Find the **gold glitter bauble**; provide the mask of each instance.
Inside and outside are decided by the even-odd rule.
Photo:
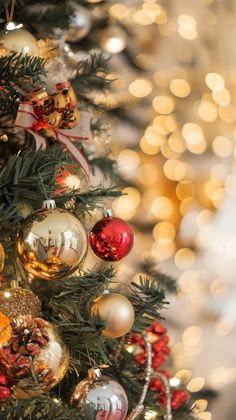
[[[9,30],[3,31],[0,35],[0,47],[3,48],[7,49],[10,51],[15,51],[15,52],[29,55],[34,56],[38,56],[39,54],[39,50],[38,46],[37,41],[33,35],[29,32],[23,29],[11,29],[13,30]]]
[[[40,317],[42,313],[41,307],[41,303],[38,297],[31,291],[27,289],[19,288],[14,288],[12,289],[7,289],[0,291],[0,311],[8,317],[12,318],[20,316],[30,315],[33,318]]]
[[[57,208],[52,209],[42,209],[35,212],[23,220],[18,231],[16,242],[17,252],[20,259],[25,269],[30,273],[37,277],[47,280],[59,279],[68,276],[77,270],[85,255],[87,250],[87,235],[83,226],[79,220],[69,212],[63,209]]]
[[[3,247],[1,243],[0,246],[0,274],[3,271],[5,263],[5,252]]]
[[[101,296],[96,299],[93,304],[91,310],[92,315],[97,318],[106,323],[106,327],[102,331],[102,335],[107,337],[114,338],[120,337],[124,335],[132,328],[134,321],[135,314],[134,309],[130,301],[124,296],[117,293],[109,293]]]
[[[69,352],[67,347],[63,342],[55,327],[50,323],[41,318],[19,317],[11,320],[12,336],[8,343],[1,348],[0,357],[0,367],[4,365],[4,371],[9,380],[9,383],[13,384],[11,388],[12,395],[17,398],[26,399],[34,397],[47,392],[55,386],[62,380],[68,369],[69,361]],[[15,357],[8,357],[12,355]]]

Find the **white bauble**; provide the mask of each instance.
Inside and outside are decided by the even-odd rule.
[[[35,37],[29,32],[23,29],[15,29],[11,30],[7,30],[1,33],[0,36],[0,47],[3,47],[11,51],[15,51],[15,52],[29,55],[33,56],[37,56],[39,55],[39,51],[37,41]]]

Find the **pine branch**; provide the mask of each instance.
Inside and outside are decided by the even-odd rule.
[[[24,400],[12,399],[7,402],[1,403],[0,420],[31,420],[35,419],[42,420],[54,420],[55,418],[58,420],[79,420],[84,417],[80,416],[77,410],[71,409],[65,404],[59,400],[55,399],[55,395],[52,394],[47,396],[39,396],[35,398]]]
[[[46,74],[44,66],[46,61],[40,57],[36,57],[20,54],[14,52],[8,55],[0,57],[0,78],[1,82],[10,83],[17,83],[22,82],[29,81],[29,79],[33,81],[38,80],[39,77]]]
[[[41,79],[46,73],[44,66],[45,66],[45,60],[39,57],[35,57],[19,54],[14,52],[6,56],[0,56],[0,78],[1,82],[0,99],[0,110],[4,112],[12,109],[13,113],[16,109],[19,101],[22,100],[22,95],[17,88],[17,85],[23,85],[27,83],[34,84],[41,82]]]
[[[152,279],[157,282],[158,285],[163,288],[166,292],[171,293],[177,293],[177,287],[176,280],[162,272],[158,270],[157,264],[154,261],[150,260],[145,260],[147,261],[142,262],[140,266],[141,270],[147,273],[148,276],[151,276]]]
[[[97,208],[98,209],[104,209],[104,200],[110,199],[114,199],[119,197],[122,196],[122,192],[118,190],[114,189],[117,187],[111,187],[109,188],[100,188],[92,189],[86,192],[82,193],[78,193],[78,195],[74,195],[75,201],[76,201],[75,210],[75,214],[80,215],[86,212],[89,212]]]
[[[153,280],[140,276],[139,283],[132,282],[130,287],[132,292],[130,299],[135,308],[136,316],[134,325],[133,330],[137,332],[144,332],[142,331],[153,322],[153,319],[163,319],[159,312],[168,302],[165,301],[165,294],[163,289]]]
[[[107,90],[111,83],[111,80],[108,80],[106,77],[108,73],[108,62],[110,58],[109,56],[105,56],[102,52],[90,52],[89,56],[83,60],[84,59],[80,60],[77,66],[77,71],[73,81],[73,83],[76,87],[78,95],[91,92],[91,89],[100,90]]]

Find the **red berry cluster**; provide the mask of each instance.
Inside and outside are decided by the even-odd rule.
[[[159,322],[155,322],[146,329],[145,333],[150,333],[153,338],[152,343],[152,368],[154,372],[160,372],[169,379],[169,373],[164,370],[160,371],[159,369],[165,362],[167,357],[170,352],[170,349],[168,345],[169,338],[166,334],[167,330]],[[147,358],[145,341],[140,334],[136,333],[131,336],[129,340],[129,344],[135,344],[142,348],[142,351],[135,356],[135,361],[137,365],[142,365],[146,363]],[[153,392],[157,392],[156,396],[160,404],[165,406],[167,402],[165,394],[166,390],[165,386],[161,378],[155,377],[149,382],[149,387]],[[172,409],[176,410],[182,405],[188,401],[189,397],[187,393],[184,389],[179,389],[171,392]]]
[[[152,344],[152,367],[153,371],[157,371],[161,365],[165,363],[167,357],[170,352],[170,349],[168,345],[169,339],[166,333],[167,330],[160,323],[156,322],[149,326],[146,330],[147,333],[152,333],[152,335],[157,337]],[[145,342],[140,334],[134,333],[130,339],[130,343],[138,345],[143,349],[139,354],[135,356],[135,360],[138,365],[146,363],[146,349]]]
[[[9,387],[7,386],[8,384],[8,379],[6,375],[0,373],[0,400],[5,400],[10,397],[11,393],[11,391]]]

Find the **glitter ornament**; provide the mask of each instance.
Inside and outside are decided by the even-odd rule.
[[[91,312],[94,317],[94,319],[98,319],[105,323],[105,327],[102,331],[102,335],[111,338],[115,338],[120,337],[124,335],[132,328],[134,321],[135,315],[133,306],[129,300],[124,296],[117,293],[108,293],[110,294],[105,294],[96,298],[91,308]]]
[[[18,288],[6,289],[0,292],[0,311],[8,317],[12,318],[20,316],[29,315],[33,318],[40,317],[42,313],[41,307],[41,303],[38,297],[31,291],[23,288],[17,287]]]
[[[21,28],[22,25],[17,25],[13,22],[9,22],[6,27],[6,30],[0,33],[0,48],[11,51],[15,51],[15,52],[29,55],[34,56],[39,56],[39,51],[37,41],[33,35],[29,32]]]
[[[19,228],[16,241],[17,253],[25,269],[30,273],[37,277],[47,280],[59,279],[68,276],[77,270],[87,251],[87,237],[85,229],[79,220],[69,212],[63,209],[55,208],[43,208],[33,213],[25,219],[24,219]]]
[[[69,29],[63,31],[64,39],[68,42],[75,43],[87,36],[91,28],[92,22],[91,15],[86,9],[79,5],[73,2],[70,2],[70,3],[74,10],[74,12],[70,22]]]
[[[107,376],[102,376],[98,369],[90,369],[89,372],[88,377],[77,385],[71,399],[72,406],[82,411],[84,405],[88,405],[95,411],[97,420],[99,419],[108,420],[110,419],[115,420],[124,420],[126,416],[128,408],[128,402],[126,394],[122,386],[115,380]]]
[[[134,237],[133,232],[131,228],[128,223],[117,217],[107,216],[98,221],[93,228],[89,235],[90,244],[95,254],[103,260],[112,262],[121,260],[123,258],[130,252],[133,246],[134,241]]]
[[[12,335],[10,340],[5,344],[0,347],[0,372],[6,377],[7,383],[7,387],[11,390],[11,395],[17,398],[24,399],[30,398],[41,394],[47,392],[61,381],[67,371],[69,362],[69,352],[55,328],[48,322],[40,318],[19,317],[11,320]]]

